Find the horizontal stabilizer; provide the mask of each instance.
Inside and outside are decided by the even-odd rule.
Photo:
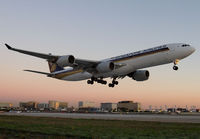
[[[53,75],[54,74],[43,72],[31,70],[24,70],[24,71],[36,73],[46,75],[49,77],[52,77]]]

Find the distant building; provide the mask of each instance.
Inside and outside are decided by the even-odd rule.
[[[168,108],[166,104],[165,106],[165,110],[166,112]]]
[[[13,104],[11,103],[0,102],[0,108],[9,108],[13,107]]]
[[[49,104],[45,103],[39,103],[38,105],[38,109],[41,110],[49,109]]]
[[[50,100],[49,103],[49,108],[55,110],[67,110],[68,106],[68,102],[62,102]]]
[[[129,101],[120,101],[119,103],[118,101],[117,107],[118,111],[129,112],[133,111],[134,112],[142,110],[141,109],[141,104],[137,102]]]
[[[79,101],[78,106],[80,108],[90,108],[95,107],[95,103],[94,102],[86,101]]]
[[[73,112],[78,111],[72,106],[67,108],[67,112]]]
[[[177,108],[176,111],[181,112],[190,112],[185,108]]]
[[[59,108],[62,109],[67,109],[68,107],[68,103],[66,102],[59,102]]]
[[[33,110],[37,109],[38,104],[39,103],[34,101],[31,101],[27,102],[20,102],[19,104],[20,108],[27,110]]]
[[[100,111],[99,108],[91,107],[81,107],[83,108],[79,108],[78,111],[79,112],[86,113],[90,113],[99,112]]]
[[[167,112],[176,112],[176,108],[169,108],[168,107]]]
[[[192,105],[194,106],[191,106],[190,112],[196,112],[196,106]]]
[[[78,112],[87,112],[85,113],[90,112],[95,112],[99,111],[99,108],[95,108],[95,103],[90,101],[79,101],[78,104],[78,108],[79,106]]]
[[[149,111],[152,111],[152,105],[149,105]]]
[[[59,107],[59,102],[57,101],[50,100],[49,103],[49,108],[52,109],[57,110]]]
[[[117,109],[117,103],[101,103],[101,110],[111,112],[112,111],[116,111]]]

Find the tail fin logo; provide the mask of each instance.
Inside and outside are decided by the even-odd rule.
[[[63,68],[58,66],[56,63],[48,62],[49,66],[49,69],[51,73],[57,71],[63,70]]]
[[[51,62],[48,62],[50,71],[51,73],[55,71],[56,69],[56,64]]]

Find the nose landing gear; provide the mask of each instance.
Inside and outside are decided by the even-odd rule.
[[[174,62],[173,70],[177,71],[178,70],[178,66],[177,65],[179,61],[177,58]]]
[[[172,67],[174,68],[172,69],[177,71],[178,70],[178,66],[173,65],[175,66]]]

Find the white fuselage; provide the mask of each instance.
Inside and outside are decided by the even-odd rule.
[[[76,81],[78,81],[88,79],[92,77],[101,78],[114,77],[118,77],[126,75],[139,69],[141,69],[170,63],[174,62],[175,60],[179,60],[184,58],[188,56],[194,52],[195,50],[193,47],[189,46],[183,46],[183,43],[176,43],[172,44],[168,44],[148,49],[135,52],[107,59],[101,61],[111,61],[115,64],[123,65],[121,67],[117,68],[110,72],[104,73],[90,73],[82,70],[68,69],[60,72],[63,73],[70,73],[65,75],[67,76],[62,77],[61,80]]]

